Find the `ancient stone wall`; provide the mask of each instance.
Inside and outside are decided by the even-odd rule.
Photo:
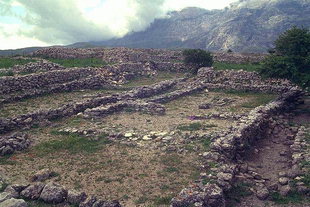
[[[36,89],[45,88],[52,84],[63,83],[75,80],[89,76],[96,75],[96,71],[90,68],[82,68],[80,69],[74,69],[62,70],[52,71],[44,73],[32,74],[23,76],[5,77],[0,78],[0,94],[6,94],[14,92],[30,90],[31,89]]]
[[[292,87],[294,86],[290,81],[281,79],[267,79],[265,80],[260,77],[258,73],[254,72],[250,72],[239,70],[240,71],[228,70],[215,70],[211,67],[212,68],[202,68],[198,70],[197,78],[202,81],[206,83],[210,89],[218,89],[233,90],[244,91],[280,93],[288,91]]]
[[[291,108],[295,106],[299,99],[303,95],[302,91],[295,88],[282,95],[274,101],[264,106],[260,106],[252,110],[247,117],[242,117],[240,126],[232,129],[212,141],[210,152],[204,153],[205,163],[218,163],[219,167],[210,169],[207,176],[211,183],[215,182],[215,184],[206,184],[208,185],[200,184],[194,185],[182,190],[180,194],[172,200],[172,206],[176,207],[194,205],[196,206],[225,207],[225,192],[231,189],[235,176],[239,170],[239,165],[235,162],[237,158],[241,156],[247,148],[256,141],[263,138],[268,137],[270,118],[275,115]]]

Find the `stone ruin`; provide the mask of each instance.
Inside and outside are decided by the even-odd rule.
[[[257,73],[241,71],[216,71],[211,68],[202,68],[198,71],[198,75],[188,83],[188,79],[175,79],[148,86],[138,87],[130,91],[114,94],[107,96],[98,95],[77,103],[71,103],[55,109],[42,110],[5,119],[0,119],[0,134],[8,133],[21,128],[28,128],[36,124],[48,124],[55,119],[77,115],[81,115],[86,118],[99,118],[126,109],[157,115],[165,114],[165,108],[162,104],[206,89],[210,90],[214,89],[259,92],[270,92],[279,94],[279,98],[264,106],[260,106],[254,109],[250,113],[236,116],[232,114],[214,114],[203,117],[193,117],[193,119],[207,119],[212,118],[237,120],[240,125],[231,128],[212,138],[211,151],[203,154],[204,163],[218,163],[217,167],[205,166],[201,179],[208,179],[209,183],[197,182],[182,190],[178,196],[172,199],[171,207],[190,206],[225,207],[225,193],[230,190],[239,174],[250,170],[244,168],[241,161],[243,155],[253,143],[267,136],[271,136],[273,132],[279,125],[273,118],[291,109],[300,102],[303,92],[286,80],[278,80],[272,79],[262,80]],[[99,88],[103,86],[117,84],[138,75],[154,75],[157,71],[170,69],[178,71],[185,67],[178,63],[169,63],[172,59],[177,61],[181,53],[177,51],[167,51],[164,56],[161,50],[141,50],[144,52],[132,54],[135,49],[88,49],[72,49],[50,48],[45,50],[37,51],[33,55],[42,57],[67,58],[104,57],[105,60],[121,62],[134,61],[139,63],[125,63],[101,68],[77,68],[56,70],[23,76],[0,78],[0,94],[11,94],[3,103],[45,93],[67,91],[89,88]],[[21,206],[28,206],[21,198],[26,198],[32,200],[40,199],[47,203],[61,203],[65,202],[83,207],[90,206],[121,206],[117,201],[108,202],[86,194],[82,192],[76,192],[54,183],[32,183],[24,185],[9,185],[0,197],[0,205],[14,202]],[[31,144],[26,134],[15,134],[0,137],[0,155],[10,154],[27,148]],[[305,152],[305,128],[301,127],[295,131],[294,140],[290,147],[293,152],[292,157],[294,168],[299,172],[303,171],[298,164],[309,159],[309,152]],[[259,60],[262,56],[244,59],[236,55],[224,56],[216,53],[218,60],[230,62],[242,62]],[[267,199],[269,191],[266,186],[262,186],[257,191],[257,195],[262,199]],[[294,174],[281,174],[279,178],[285,184],[300,174]],[[309,189],[303,183],[297,186],[299,192],[309,193]],[[161,62],[146,62],[152,60],[160,60]],[[24,95],[15,95],[21,91]],[[147,61],[141,64],[142,59]],[[201,107],[207,107],[208,103]]]

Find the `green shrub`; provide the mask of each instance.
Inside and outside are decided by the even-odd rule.
[[[197,74],[198,69],[202,67],[211,67],[213,63],[213,58],[210,52],[200,49],[187,49],[183,51],[184,61],[185,63],[190,65],[193,66],[194,69],[191,71],[193,74]]]
[[[293,27],[292,29],[288,30],[279,36],[279,38],[275,41],[275,45],[274,52],[272,53],[264,60],[262,68],[260,72],[263,77],[280,78],[284,78],[290,80],[294,83],[304,88],[309,87],[310,81],[310,72],[309,68],[310,62],[310,34],[308,29]]]

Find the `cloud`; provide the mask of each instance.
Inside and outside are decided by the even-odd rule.
[[[6,16],[13,17],[22,22],[14,35],[24,38],[31,38],[43,42],[51,44],[66,44],[83,41],[100,41],[115,37],[121,37],[130,32],[135,32],[144,30],[157,18],[165,17],[166,13],[173,10],[179,10],[189,6],[194,6],[208,8],[212,9],[217,8],[222,8],[235,0],[217,0],[216,2],[212,0],[118,0],[26,0],[1,0],[0,5],[0,24],[1,22],[1,16]]]

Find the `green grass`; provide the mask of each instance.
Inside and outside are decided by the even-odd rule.
[[[171,201],[174,196],[170,195],[166,196],[160,197],[155,197],[153,200],[155,206],[165,205],[169,205]]]
[[[66,133],[54,131],[52,131],[51,134],[59,137],[58,138],[57,140],[52,140],[44,142],[34,147],[34,150],[41,156],[50,154],[56,152],[63,151],[67,151],[72,154],[83,153],[94,153],[101,149],[104,145],[111,143],[110,141],[106,139],[106,136],[102,135],[98,141],[90,140],[87,138],[77,134],[73,133]]]
[[[187,125],[180,125],[176,128],[179,130],[184,131],[193,131],[204,130],[210,128],[217,127],[217,125],[211,124],[204,124],[197,122],[195,123],[191,123]]]
[[[229,63],[215,62],[213,65],[213,67],[217,70],[238,70],[242,69],[246,71],[252,72],[255,71],[259,71],[261,67],[261,65],[259,64],[250,64],[252,63],[239,64]]]
[[[282,196],[277,192],[271,194],[271,200],[277,204],[287,204],[291,203],[295,204],[302,203],[305,201],[307,201],[307,204],[310,201],[309,198],[305,198],[305,196],[296,192],[292,192],[290,193],[286,196]]]
[[[226,195],[227,206],[232,207],[236,206],[239,202],[240,203],[242,198],[245,197],[252,195],[252,193],[250,190],[250,185],[246,183],[238,182],[240,183],[236,183],[232,188],[232,189],[227,192]]]
[[[16,165],[17,163],[17,161],[11,160],[10,161],[11,155],[6,155],[1,157],[0,158],[0,165]]]
[[[109,64],[101,59],[97,58],[86,58],[84,59],[47,59],[50,61],[61,65],[68,68],[73,67],[102,67]]]
[[[250,98],[250,100],[240,105],[241,107],[246,108],[254,108],[263,105],[267,104],[272,101],[276,98],[276,95],[274,94],[256,93],[239,91],[238,91],[226,91],[225,93],[227,94],[239,96],[239,97]],[[231,110],[233,110],[232,108]]]
[[[0,69],[0,77],[9,76],[14,76],[14,74],[12,70],[6,71],[1,71]]]
[[[35,62],[37,60],[27,59],[17,59],[0,57],[0,68],[10,68],[16,65],[23,65],[31,62]]]

